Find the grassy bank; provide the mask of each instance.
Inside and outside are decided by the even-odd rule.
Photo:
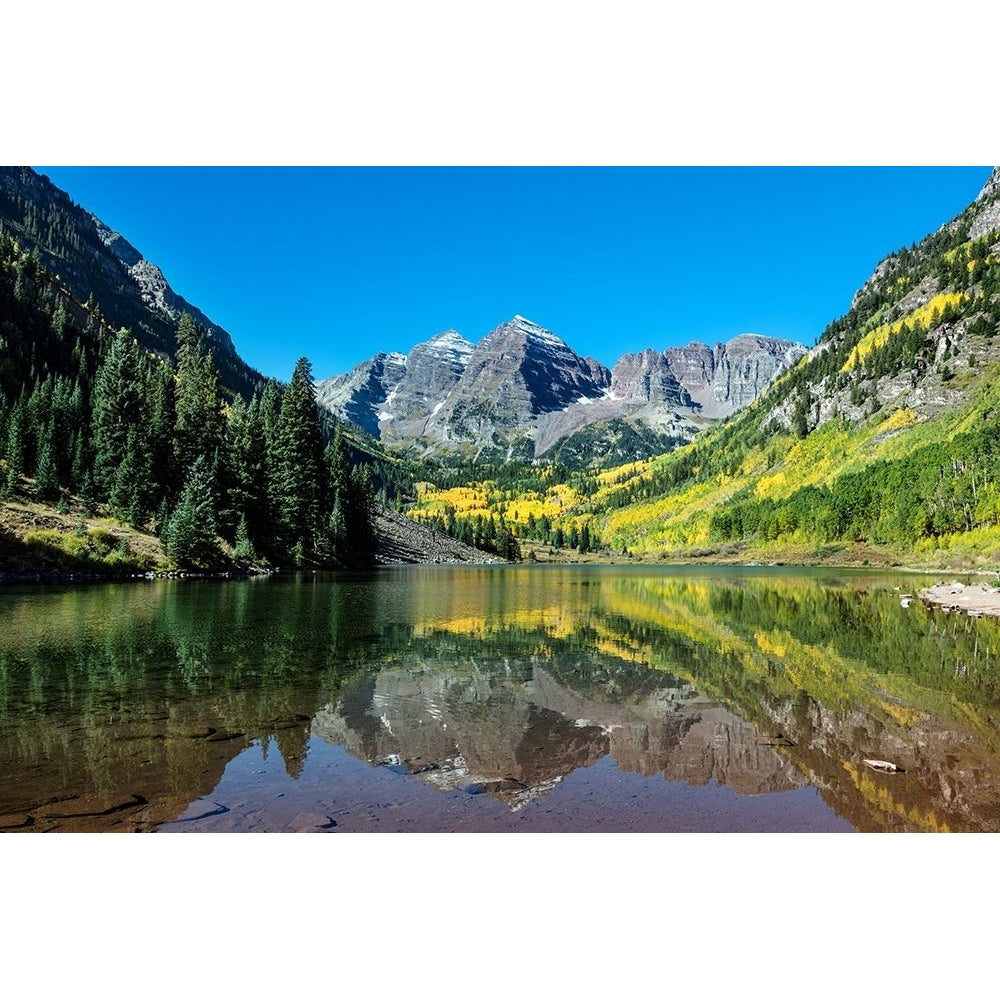
[[[109,518],[88,516],[79,505],[69,504],[63,512],[51,506],[23,499],[0,502],[0,570],[7,572],[77,572],[107,574],[137,573],[170,568],[157,538]]]

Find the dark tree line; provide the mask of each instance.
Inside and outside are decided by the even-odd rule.
[[[310,363],[300,359],[286,388],[273,381],[261,382],[249,397],[226,397],[200,329],[186,313],[177,324],[174,361],[143,349],[127,330],[109,331],[95,306],[76,303],[46,273],[37,254],[25,254],[11,238],[0,232],[0,488],[9,495],[22,488],[23,479],[35,497],[66,507],[73,496],[91,513],[105,512],[135,527],[157,532],[169,557],[180,566],[212,566],[223,562],[223,545],[240,561],[278,565],[351,566],[371,564],[375,551],[375,501],[370,469],[351,462],[339,425],[326,435],[316,405]]]
[[[497,517],[492,513],[486,516],[480,513],[470,516],[458,518],[453,508],[449,508],[444,515],[433,515],[421,518],[421,522],[433,531],[442,533],[472,547],[498,556],[503,559],[513,562],[521,562],[522,555],[517,538],[503,516]]]

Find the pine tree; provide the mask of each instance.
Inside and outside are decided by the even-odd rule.
[[[219,391],[219,378],[211,358],[205,350],[197,328],[191,316],[185,312],[179,322],[177,332],[177,358],[175,399],[174,452],[178,470],[183,476],[199,457],[211,459],[222,440],[223,421]]]
[[[38,498],[48,500],[56,499],[59,494],[59,482],[54,453],[52,428],[50,423],[45,429],[39,441],[37,452],[37,467],[35,473],[35,494]]]
[[[69,443],[71,464],[70,466],[69,485],[72,490],[79,491],[82,487],[85,477],[89,475],[91,461],[89,443],[89,436],[82,429],[73,433]]]
[[[6,436],[3,453],[7,463],[7,486],[8,492],[12,491],[17,481],[19,475],[24,469],[25,448],[24,443],[26,415],[26,401],[23,393],[12,409],[7,419]]]
[[[271,469],[271,493],[282,543],[287,551],[297,550],[303,558],[317,548],[318,536],[323,529],[322,521],[324,490],[323,446],[315,399],[315,392],[310,363],[306,358],[301,358],[296,365],[291,380],[282,397],[272,452]]]
[[[340,494],[335,497],[329,520],[327,532],[326,544],[327,556],[334,564],[346,564],[349,560],[349,543],[346,518],[345,520]]]
[[[126,457],[130,430],[147,426],[147,409],[145,367],[137,345],[125,331],[121,331],[112,341],[94,380],[92,407],[92,438],[94,454],[94,480],[100,496],[106,500],[114,487],[119,467]]]
[[[327,536],[334,560],[338,565],[365,566],[374,563],[377,547],[375,491],[370,466],[361,465],[351,468],[342,427],[339,423],[335,427],[333,438],[325,453],[325,463],[329,486],[328,494],[332,499],[327,528]]]
[[[202,456],[195,460],[189,473],[176,508],[164,526],[162,540],[167,555],[180,566],[187,567],[209,565],[217,558],[219,553],[216,537],[216,522],[211,473],[208,461]]]
[[[118,468],[108,501],[113,515],[140,529],[148,520],[154,506],[154,499],[151,487],[153,475],[150,453],[138,428],[132,428],[129,434],[126,454]]]
[[[246,516],[244,514],[240,519],[236,530],[234,550],[234,556],[236,560],[243,562],[252,562],[255,558],[255,552],[250,538]]]
[[[173,499],[179,491],[178,475],[173,452],[173,427],[176,419],[175,400],[175,386],[172,367],[165,363],[156,367],[150,378],[150,416],[147,436],[151,470],[151,481],[150,485],[152,508],[157,507],[164,497]]]
[[[244,516],[249,537],[256,552],[263,553],[267,551],[272,540],[274,518],[269,504],[267,446],[269,434],[268,411],[273,419],[276,398],[272,393],[255,394],[249,406],[244,406],[239,399],[233,405],[227,427],[225,456],[230,463],[228,508]]]
[[[349,550],[351,564],[357,566],[368,566],[374,564],[377,548],[375,500],[370,468],[366,465],[359,465],[352,470],[351,481],[350,502],[345,511],[345,518],[350,545]]]

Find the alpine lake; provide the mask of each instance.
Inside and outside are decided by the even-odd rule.
[[[4,832],[811,832],[999,831],[1000,819],[1000,621],[929,608],[913,595],[932,578],[911,574],[779,567],[567,566],[399,566],[375,571],[218,580],[155,580],[113,584],[9,585],[0,590],[0,829]],[[900,769],[886,774],[864,760],[888,760]]]

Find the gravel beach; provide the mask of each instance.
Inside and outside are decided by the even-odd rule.
[[[919,592],[920,598],[927,602],[941,606],[949,610],[964,611],[973,616],[988,615],[1000,617],[1000,588],[990,586],[986,584],[963,584],[957,581],[937,583]]]

